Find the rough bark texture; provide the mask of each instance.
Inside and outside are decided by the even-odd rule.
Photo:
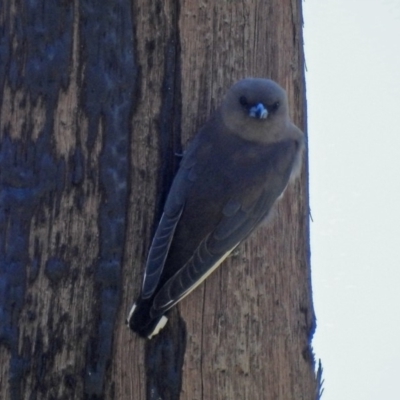
[[[70,2],[2,0],[0,4],[0,399],[180,399],[191,400],[248,399],[295,400],[316,398],[317,386],[310,343],[315,325],[311,294],[309,250],[307,158],[300,179],[288,189],[269,224],[262,227],[200,287],[174,310],[165,331],[152,341],[139,340],[125,326],[126,313],[139,289],[148,246],[179,160],[174,153],[179,153],[219,103],[228,86],[244,76],[271,77],[288,90],[292,116],[296,124],[306,130],[306,117],[301,2],[297,0],[232,2],[228,1],[158,0],[109,1],[75,0]]]

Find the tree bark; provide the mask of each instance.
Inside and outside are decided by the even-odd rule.
[[[306,111],[301,1],[289,0],[234,2],[167,0],[104,1],[78,0],[66,2],[4,0],[0,10],[0,80],[1,84],[0,115],[0,399],[183,399],[187,400],[252,399],[316,399],[318,390],[311,344],[315,321],[311,295],[307,156],[299,180],[288,188],[271,221],[257,230],[213,275],[174,310],[165,330],[156,338],[148,342],[135,336],[125,326],[126,313],[139,291],[147,250],[179,161],[178,155],[220,102],[229,85],[246,76],[270,77],[287,89],[293,122],[306,131]]]

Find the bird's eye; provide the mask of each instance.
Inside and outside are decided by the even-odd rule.
[[[272,112],[277,110],[279,108],[280,104],[280,102],[276,102],[272,105],[271,110]]]
[[[239,99],[240,104],[244,107],[248,106],[248,102],[246,97],[245,96],[241,96]]]

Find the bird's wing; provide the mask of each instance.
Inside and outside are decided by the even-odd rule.
[[[158,284],[165,262],[176,227],[182,213],[183,208],[179,208],[174,214],[170,215],[163,213],[151,245],[148,256],[143,280],[141,297],[145,299],[152,296]]]
[[[263,191],[258,199],[251,208],[243,208],[239,201],[233,200],[227,203],[223,211],[223,218],[213,231],[204,239],[203,239],[190,259],[174,276],[167,281],[157,294],[153,302],[151,313],[153,317],[159,316],[172,307],[193,290],[209,276],[229,255],[241,241],[247,237],[268,213],[276,198],[266,191]]]
[[[149,252],[146,264],[142,287],[141,297],[145,299],[149,298],[154,294],[160,279],[175,231],[183,210],[187,194],[193,182],[193,168],[196,164],[196,158],[195,153],[196,147],[194,143],[185,155],[181,163],[180,169],[175,177],[167,198],[163,213],[153,239]]]
[[[251,233],[268,214],[274,203],[284,190],[289,179],[297,147],[288,143],[275,148],[274,154],[270,154],[272,161],[266,169],[263,175],[264,181],[262,185],[252,185],[252,187],[235,194],[223,207],[220,221],[210,233],[202,240],[190,260],[166,282],[156,295],[152,305],[151,315],[156,318],[172,307],[193,290],[209,276],[244,239],[248,237]]]

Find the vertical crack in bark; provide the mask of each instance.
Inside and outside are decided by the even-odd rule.
[[[177,160],[176,153],[181,153],[181,54],[179,24],[179,2],[164,5],[166,14],[162,14],[162,2],[155,6],[155,12],[162,21],[163,27],[166,31],[164,46],[164,75],[161,96],[161,105],[159,117],[160,169],[158,180],[158,203],[155,221],[158,221],[177,167]],[[146,344],[146,399],[151,400],[179,400],[182,384],[182,370],[186,345],[186,326],[175,307],[169,314],[169,321],[166,327],[153,339]]]
[[[201,338],[200,359],[200,369],[201,389],[201,398],[204,399],[204,378],[203,363],[203,359],[204,339],[204,333],[205,335],[204,329],[205,325],[204,321],[205,317],[205,310],[206,294],[207,286],[205,282],[204,284],[203,299],[202,316],[202,320],[201,324],[202,328]]]

